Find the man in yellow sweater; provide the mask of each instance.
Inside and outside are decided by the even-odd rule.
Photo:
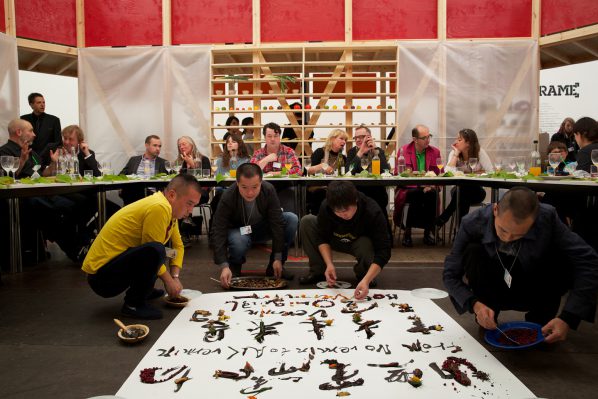
[[[122,314],[136,318],[149,319],[157,319],[162,317],[162,312],[145,302],[163,295],[165,291],[153,288],[157,277],[161,279],[169,296],[178,296],[183,288],[179,279],[184,253],[184,249],[178,227],[177,220],[189,215],[200,200],[200,185],[192,175],[180,175],[171,180],[165,190],[135,202],[121,209],[110,218],[93,243],[83,263],[82,270],[88,274],[88,282],[93,291],[105,298],[117,296],[126,290]],[[164,264],[166,257],[165,244],[171,240],[177,255],[171,260],[169,271]]]

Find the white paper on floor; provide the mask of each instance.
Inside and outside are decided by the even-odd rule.
[[[429,299],[416,298],[408,291],[386,290],[371,290],[368,300],[356,302],[356,306],[342,300],[352,296],[353,290],[281,290],[275,291],[235,292],[204,294],[192,300],[173,321],[131,374],[116,394],[125,398],[233,398],[246,399],[254,395],[259,399],[282,398],[312,399],[321,398],[334,399],[339,392],[349,393],[352,398],[477,398],[534,398],[531,391],[451,318]],[[469,386],[462,385],[440,369],[448,357],[464,358],[469,363],[458,366],[472,382]],[[152,377],[157,383],[142,383],[140,376],[141,370],[156,368]],[[423,371],[422,385],[416,388],[409,383],[415,369]],[[236,380],[214,376],[217,370],[236,373],[241,377]],[[175,381],[185,375],[189,378],[175,394]],[[309,316],[314,316],[322,336],[319,340]],[[231,318],[217,323],[219,310]],[[415,326],[417,316],[421,322],[416,332],[407,332]],[[210,311],[209,317],[193,312],[197,310]],[[361,315],[360,325],[354,321],[355,312]],[[406,306],[400,304],[408,304],[414,312],[404,312]],[[489,380],[476,378],[484,373],[488,374]],[[245,372],[246,362],[254,370]],[[333,320],[329,327],[326,320]]]

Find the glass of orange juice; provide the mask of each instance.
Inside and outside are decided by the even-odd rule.
[[[286,164],[285,162],[285,168],[287,169],[287,173],[290,173],[290,171],[293,165],[291,162],[287,162]]]
[[[229,172],[231,178],[236,178],[236,169],[230,169]]]

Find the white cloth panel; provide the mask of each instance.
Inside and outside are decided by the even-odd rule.
[[[440,147],[442,154],[445,158],[459,130],[469,128],[477,132],[480,143],[492,160],[508,156],[528,156],[531,150],[532,140],[538,136],[538,42],[531,40],[508,40],[510,41],[443,42],[398,43],[400,51],[399,96],[400,124],[407,123],[399,142],[404,143],[411,139],[410,131],[415,123],[427,124],[434,135],[432,145]],[[420,96],[416,89],[429,79],[428,88]],[[437,105],[431,98],[436,90]],[[407,113],[411,108],[416,109],[411,113]],[[433,62],[435,56],[439,62]]]
[[[88,48],[79,50],[79,75],[80,121],[91,146],[100,161],[110,161],[115,172],[119,172],[130,156],[142,154],[145,150],[144,138],[152,133],[160,136],[163,144],[161,157],[171,160],[177,156],[176,139],[184,134],[192,137],[203,153],[209,148],[209,76],[210,46],[175,47]]]
[[[3,145],[8,139],[8,133],[7,129],[9,121],[19,117],[18,63],[16,39],[0,32],[0,128],[0,145]]]

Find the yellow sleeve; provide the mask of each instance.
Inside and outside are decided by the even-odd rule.
[[[176,257],[169,263],[173,266],[176,266],[182,268],[184,253],[184,246],[180,234],[178,221],[175,220],[173,230],[171,236],[172,243],[172,247],[176,250]]]
[[[171,211],[168,207],[161,204],[157,204],[147,209],[143,222],[141,237],[141,244],[151,242],[158,242],[164,244],[168,241],[169,232],[168,231],[171,221]],[[166,272],[166,266],[162,265],[156,275],[160,276]]]

